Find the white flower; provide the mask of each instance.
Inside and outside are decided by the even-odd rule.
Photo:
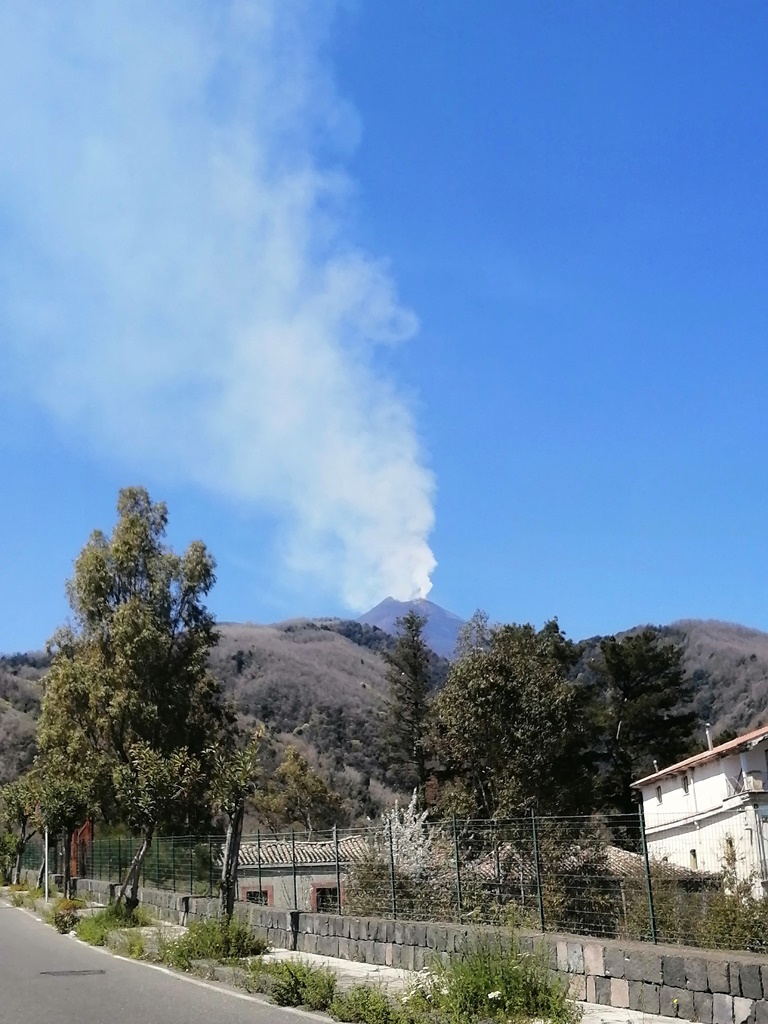
[[[502,993],[499,991],[495,991],[488,994],[488,1000],[497,1000],[501,999]]]
[[[443,995],[448,995],[450,990],[446,987],[442,987],[439,992]]]

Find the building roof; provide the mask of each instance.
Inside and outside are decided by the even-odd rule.
[[[243,841],[240,848],[239,867],[258,867],[260,861],[262,867],[272,866],[293,867],[293,850],[291,840],[284,838],[265,838],[260,841]],[[295,841],[296,864],[300,866],[336,865],[336,846],[333,839],[313,841]],[[367,834],[338,837],[339,862],[343,864],[362,861],[372,853]]]
[[[639,787],[650,783],[667,776],[672,775],[731,754],[738,753],[751,748],[759,742],[768,737],[768,724],[727,742],[688,758],[632,783],[632,787]]]

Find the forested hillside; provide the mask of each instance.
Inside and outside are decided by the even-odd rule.
[[[245,720],[264,721],[278,747],[293,742],[343,791],[371,791],[374,803],[391,795],[380,727],[387,694],[386,665],[379,652],[392,649],[394,639],[380,629],[354,621],[299,619],[271,626],[229,623],[220,625],[221,639],[211,658],[212,667]],[[684,665],[694,693],[692,708],[701,722],[711,722],[715,732],[744,730],[768,719],[768,633],[722,622],[684,620],[663,628],[662,632],[684,648]],[[0,784],[12,779],[29,764],[34,754],[34,736],[41,695],[40,681],[48,664],[45,654],[33,653],[0,657]],[[586,642],[579,672],[588,682],[590,661],[599,653],[599,637]],[[435,654],[431,667],[433,688],[440,688],[445,678],[449,663]]]

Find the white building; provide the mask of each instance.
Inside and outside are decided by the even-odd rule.
[[[768,892],[768,725],[665,768],[632,784],[642,795],[649,855],[651,859],[709,874],[717,874],[730,865],[739,880],[752,880],[755,893]]]

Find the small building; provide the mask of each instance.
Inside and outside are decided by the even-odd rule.
[[[284,910],[295,909],[312,912],[337,913],[344,899],[345,888],[350,866],[372,856],[368,836],[363,833],[356,835],[312,841],[296,840],[284,837],[245,840],[241,845],[238,866],[238,898],[242,901]]]
[[[658,771],[632,784],[642,797],[650,859],[712,875],[732,871],[738,881],[750,881],[756,894],[768,892],[768,726],[764,726]]]

